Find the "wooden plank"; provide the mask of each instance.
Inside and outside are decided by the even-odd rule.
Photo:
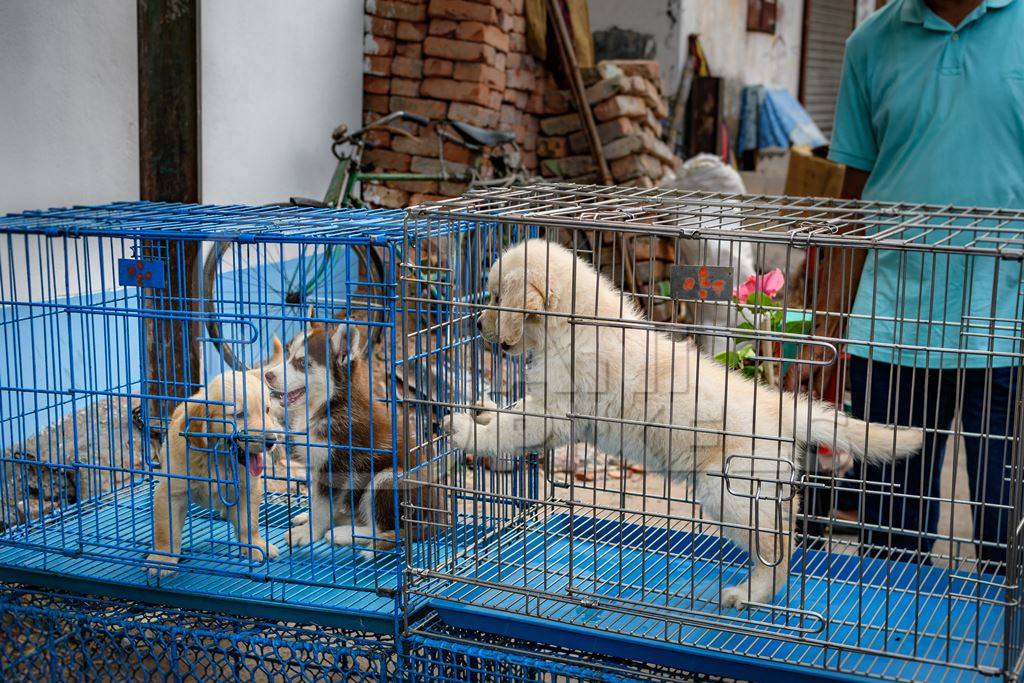
[[[153,201],[198,202],[200,197],[199,98],[198,0],[138,0],[138,69],[140,166],[140,198]],[[168,276],[164,290],[146,290],[147,306],[160,313],[146,319],[147,376],[149,393],[156,396],[183,397],[194,393],[200,382],[200,326],[192,315],[182,320],[181,315],[193,311],[198,294],[199,243],[168,240],[147,242],[142,247],[144,257],[165,259]],[[152,400],[150,404],[150,420],[167,417],[177,401]]]

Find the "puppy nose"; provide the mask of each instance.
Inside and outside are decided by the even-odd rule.
[[[476,326],[478,330],[482,332],[482,323],[479,317],[476,321]]]
[[[271,372],[265,372],[264,376],[266,383],[270,384],[275,383],[276,377],[275,373]]]

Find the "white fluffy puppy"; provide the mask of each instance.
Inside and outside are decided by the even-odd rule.
[[[705,515],[721,521],[724,534],[750,551],[753,567],[748,582],[723,589],[720,602],[727,607],[769,602],[788,576],[793,494],[788,483],[795,476],[803,444],[821,443],[861,459],[879,462],[910,454],[921,447],[922,435],[914,430],[867,423],[835,411],[827,404],[757,384],[700,354],[692,342],[676,342],[644,320],[629,299],[589,265],[561,246],[541,240],[530,240],[508,249],[489,271],[490,304],[478,320],[484,338],[499,343],[508,354],[533,353],[527,372],[525,399],[481,425],[464,412],[447,416],[441,425],[459,447],[483,455],[559,447],[574,440],[594,442],[599,450],[664,470],[667,477],[688,479]],[[728,481],[712,475],[724,472],[728,464]]]

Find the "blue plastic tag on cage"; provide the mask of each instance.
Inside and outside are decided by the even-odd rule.
[[[165,265],[164,261],[154,260],[130,259],[123,258],[118,260],[118,283],[122,286],[134,286],[161,289],[165,287]]]

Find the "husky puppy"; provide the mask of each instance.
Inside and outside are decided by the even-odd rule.
[[[414,483],[405,478],[399,482],[392,453],[397,452],[399,468],[407,468],[406,430],[403,423],[393,424],[388,406],[372,393],[371,366],[359,329],[355,325],[313,323],[289,341],[279,364],[268,367],[263,377],[275,396],[281,398],[290,433],[306,434],[305,443],[291,443],[294,452],[305,452],[310,479],[310,511],[294,517],[289,535],[290,546],[299,547],[322,540],[338,545],[361,545],[380,550],[394,548],[399,511],[395,507],[395,487],[399,486],[399,501],[409,500]]]
[[[535,239],[510,247],[489,270],[490,305],[477,319],[483,337],[512,354],[532,354],[523,400],[484,424],[465,413],[450,414],[441,423],[458,447],[486,455],[568,445],[574,425],[576,439],[591,441],[602,451],[663,469],[667,477],[688,479],[705,515],[722,522],[722,533],[750,551],[753,567],[748,582],[723,589],[720,602],[726,607],[769,602],[788,574],[792,510],[796,497],[792,489],[803,445],[822,444],[865,461],[884,462],[920,450],[923,434],[910,429],[871,424],[836,411],[828,404],[756,383],[701,354],[691,341],[677,341],[649,326],[632,302],[589,264],[557,244]],[[727,486],[721,474],[728,471]]]

